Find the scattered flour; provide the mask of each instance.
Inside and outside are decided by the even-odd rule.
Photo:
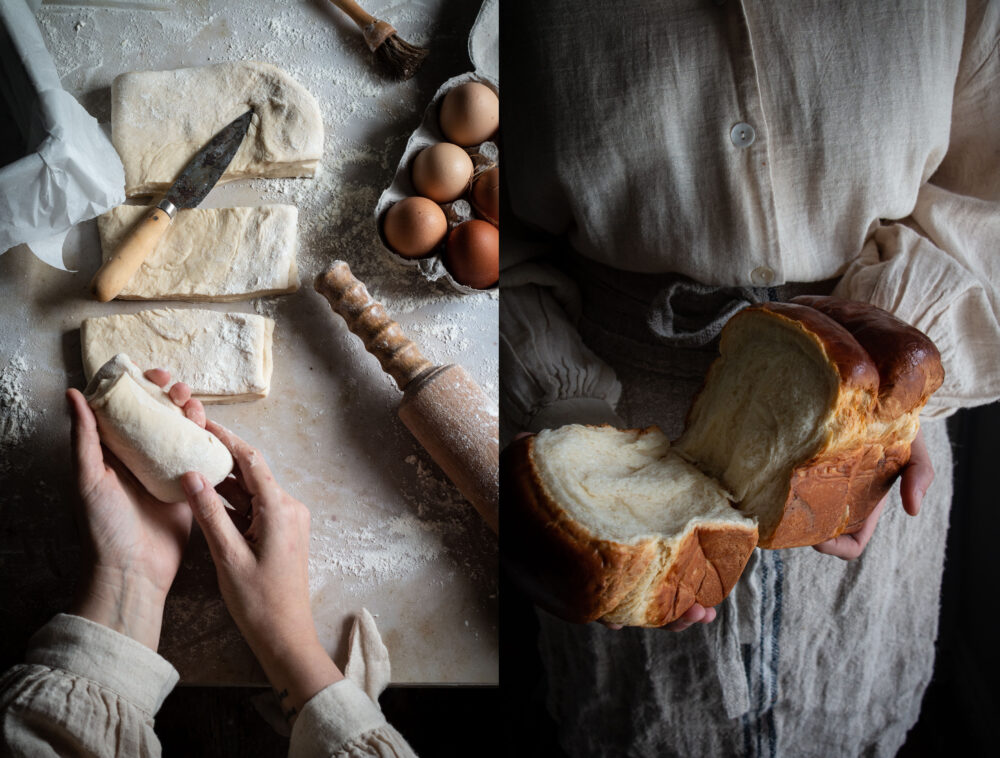
[[[9,464],[11,454],[32,435],[35,429],[38,414],[32,407],[24,387],[25,378],[29,368],[23,355],[15,354],[0,372],[0,469],[6,468]]]

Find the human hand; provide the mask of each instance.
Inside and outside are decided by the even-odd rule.
[[[676,632],[680,632],[685,630],[696,623],[708,624],[715,620],[717,613],[714,607],[705,607],[695,602],[680,618],[659,628],[669,631]],[[624,627],[620,624],[615,624],[602,621],[600,623],[610,629],[615,630],[619,630]]]
[[[918,515],[923,497],[933,481],[934,477],[933,465],[926,447],[921,428],[911,445],[911,458],[902,471],[900,483],[900,490],[904,511],[911,516]],[[838,557],[844,560],[851,560],[860,556],[869,542],[888,499],[887,494],[863,523],[861,529],[854,533],[842,535],[814,546],[814,549],[821,553]]]
[[[236,463],[233,476],[219,485],[219,490],[235,508],[230,512],[205,478],[197,472],[185,473],[181,480],[191,509],[205,536],[215,564],[222,597],[233,618],[260,663],[278,695],[285,716],[291,721],[313,695],[343,677],[318,640],[310,605],[308,583],[309,509],[280,489],[261,454],[230,431],[209,421],[206,428],[218,437],[230,451]],[[250,524],[243,534],[233,521],[237,519]]]
[[[177,572],[190,533],[192,518],[186,503],[163,503],[152,496],[111,452],[101,446],[95,417],[82,394],[75,388],[66,392],[71,418],[71,437],[79,494],[77,515],[84,541],[85,577],[71,612],[125,634],[155,650],[158,645],[165,599]],[[187,417],[201,426],[205,425],[204,409],[200,401],[191,398],[190,387],[177,382],[169,390],[170,399],[182,409]],[[168,372],[157,369],[145,372],[146,378],[164,388],[171,380]]]

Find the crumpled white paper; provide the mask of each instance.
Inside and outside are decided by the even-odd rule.
[[[49,265],[64,270],[62,248],[66,235],[75,224],[94,217],[124,202],[124,172],[119,156],[98,123],[60,84],[58,73],[46,48],[38,25],[27,0],[4,0],[0,5],[0,22],[13,43],[12,47],[0,46],[0,64],[11,89],[9,94],[24,109],[16,113],[28,129],[35,130],[29,143],[38,145],[35,152],[0,168],[0,253],[26,242],[34,254]]]

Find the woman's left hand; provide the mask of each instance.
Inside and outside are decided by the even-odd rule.
[[[923,497],[933,481],[934,477],[933,465],[926,447],[921,429],[912,443],[910,460],[902,470],[900,488],[903,507],[907,514],[915,517],[919,512]],[[888,499],[887,494],[863,523],[861,529],[852,534],[845,534],[814,546],[818,552],[834,556],[846,560],[852,560],[860,556],[866,547],[874,532],[880,516]]]
[[[176,575],[191,531],[192,517],[187,503],[163,503],[152,496],[111,452],[101,446],[94,415],[80,391],[69,389],[66,394],[72,421],[71,437],[79,492],[78,519],[84,544],[85,571],[72,612],[125,634],[155,650],[158,645],[165,598]],[[170,387],[169,396],[193,422],[205,427],[205,414],[201,402],[191,398],[190,388],[181,382]],[[146,371],[145,377],[164,388],[171,378],[165,370]]]

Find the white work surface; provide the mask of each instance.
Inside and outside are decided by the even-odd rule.
[[[300,207],[300,292],[289,296],[199,307],[262,313],[275,318],[273,387],[269,398],[251,403],[208,407],[208,414],[262,450],[283,488],[309,506],[313,515],[310,568],[312,605],[322,642],[342,666],[351,618],[362,606],[371,610],[390,653],[393,683],[497,683],[497,541],[396,417],[399,391],[310,283],[335,259],[344,259],[433,363],[465,365],[495,401],[497,393],[497,293],[462,295],[393,264],[380,248],[372,212],[380,193],[390,183],[407,139],[438,87],[449,77],[470,70],[466,41],[479,4],[460,0],[370,1],[366,9],[395,23],[403,38],[433,50],[415,79],[401,84],[380,79],[354,25],[325,0],[230,2],[135,2],[43,5],[38,18],[64,85],[102,124],[110,121],[109,83],[120,73],[248,59],[268,61],[285,69],[318,98],[326,131],[323,167],[316,179],[256,180],[214,189],[202,207],[291,203]],[[0,256],[0,389],[5,444],[0,470],[0,564],[4,631],[22,637],[68,603],[79,565],[79,548],[69,504],[73,493],[64,389],[83,386],[79,326],[85,317],[163,307],[196,307],[185,303],[96,302],[88,298],[87,285],[100,260],[95,221],[73,230],[63,252],[71,274],[48,267],[20,248]],[[168,602],[160,651],[180,671],[183,683],[254,684],[266,681],[219,599],[215,576],[203,539],[196,530]]]

